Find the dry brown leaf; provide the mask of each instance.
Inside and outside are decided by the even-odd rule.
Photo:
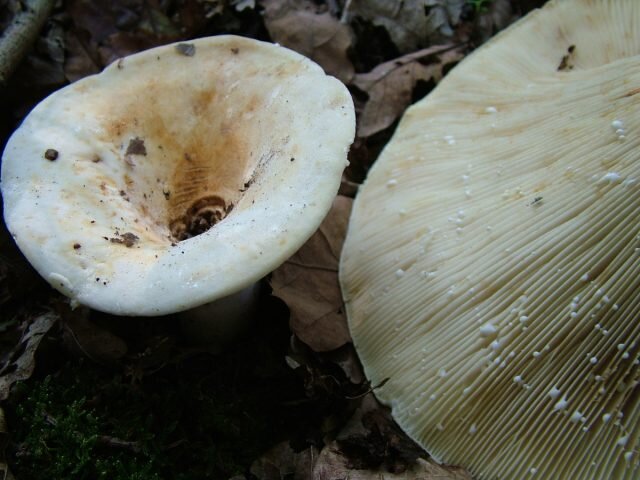
[[[378,0],[351,0],[344,15],[345,18],[360,17],[386,29],[392,41],[400,52],[404,53],[413,51],[430,44],[438,43],[454,35],[453,28],[458,22],[462,8],[467,0],[406,0],[400,1]]]
[[[328,12],[317,13],[314,4],[307,0],[263,0],[265,25],[273,41],[298,52],[310,58],[322,66],[326,73],[335,77],[347,84],[354,76],[354,68],[347,55],[347,51],[352,45],[353,37],[349,26],[342,23]]]
[[[101,327],[90,321],[88,317],[88,309],[80,308],[64,316],[64,327],[65,335],[72,347],[77,349],[84,355],[96,362],[105,365],[115,364],[124,357],[128,349],[126,343],[120,338]]]
[[[429,461],[421,458],[410,468],[400,473],[394,473],[383,470],[356,470],[349,467],[347,458],[341,453],[335,441],[322,450],[314,468],[313,480],[343,480],[347,478],[351,480],[473,480],[469,473],[460,468],[437,464],[431,460]]]
[[[439,82],[443,75],[443,68],[447,65],[460,60],[463,56],[462,46],[444,45],[430,47],[381,64],[374,68],[371,72],[356,75],[353,84],[358,88],[368,94],[369,98],[359,118],[357,133],[358,137],[365,138],[383,130],[393,124],[411,103],[413,89],[419,80]],[[429,64],[421,63],[431,59]]]
[[[271,280],[274,295],[282,299],[288,306],[291,312],[291,328],[298,337],[315,351],[327,351],[336,349],[350,341],[338,278],[338,267],[340,254],[346,233],[352,199],[342,196],[337,196],[331,210],[315,234],[303,245],[299,251],[273,273]]]
[[[109,37],[105,44],[99,47],[98,51],[103,65],[107,65],[123,57],[167,43],[175,39],[175,37],[162,37],[145,32],[117,32]]]
[[[28,379],[32,374],[35,368],[35,355],[39,345],[44,337],[58,321],[59,317],[56,313],[50,312],[46,312],[31,321],[20,341],[13,351],[8,361],[0,370],[0,400],[6,400],[10,393],[11,388],[16,382]]]
[[[327,445],[321,452],[315,464],[313,475],[313,480],[335,480],[348,478],[354,480],[473,480],[469,473],[461,468],[437,464],[416,444],[404,434],[393,420],[388,409],[381,405],[371,393],[363,398],[360,405],[352,417],[334,441]]]
[[[65,43],[67,51],[67,55],[64,64],[64,69],[65,75],[68,81],[73,82],[92,74],[98,73],[100,68],[96,59],[99,55],[95,54],[96,58],[92,58],[91,53],[87,46],[89,41],[87,32],[76,32],[71,30],[66,32],[65,37]]]
[[[306,480],[310,478],[313,470],[313,467],[318,457],[318,451],[316,447],[312,446],[300,452],[295,452],[291,447],[288,441],[284,441],[270,449],[261,457],[252,463],[250,470],[251,474],[259,480],[280,480],[285,478],[293,480]]]

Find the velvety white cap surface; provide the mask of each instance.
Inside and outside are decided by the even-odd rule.
[[[21,250],[44,278],[71,299],[102,311],[128,315],[158,315],[183,310],[234,293],[265,275],[296,251],[321,223],[338,189],[355,126],[352,101],[345,87],[308,59],[279,46],[233,36],[220,36],[160,47],[121,59],[96,76],[88,77],[49,96],[32,111],[7,144],[2,161],[2,189],[5,221]]]
[[[387,405],[402,428],[438,460],[464,466],[481,479],[640,479],[640,357],[640,2],[633,0],[555,0],[503,32],[456,67],[427,98],[410,108],[356,198],[341,262],[341,280],[353,341],[373,386],[389,380],[374,393]]]

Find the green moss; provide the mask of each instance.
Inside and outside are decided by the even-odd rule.
[[[484,13],[484,12],[488,11],[488,8],[491,2],[491,0],[467,0],[467,3],[473,7],[476,12]]]
[[[241,350],[226,356],[199,355],[173,363],[132,383],[132,376],[100,368],[87,362],[69,361],[59,371],[39,379],[35,378],[20,385],[5,406],[11,437],[9,464],[19,480],[69,479],[150,480],[169,478],[179,480],[198,478],[226,478],[247,471],[252,461],[294,429],[299,428],[296,409],[286,406],[304,396],[300,381],[284,362],[284,356],[256,345],[247,345],[253,353]]]

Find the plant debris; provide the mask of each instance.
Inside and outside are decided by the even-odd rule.
[[[39,346],[44,337],[55,325],[59,321],[59,316],[53,312],[46,312],[36,317],[29,323],[22,336],[19,343],[10,355],[8,360],[0,369],[0,400],[4,400],[8,398],[12,386],[17,382],[30,378],[35,368],[35,356]]]
[[[326,9],[320,9],[311,0],[291,0],[284,2],[280,0],[263,0],[265,25],[273,41],[290,48],[310,58],[322,66],[327,74],[334,76],[347,84],[352,80],[355,70],[348,56],[348,52],[353,42],[353,35],[349,26],[341,22]]]
[[[63,318],[63,337],[71,350],[76,350],[82,355],[101,365],[115,365],[123,359],[128,351],[127,344],[119,337],[90,320],[88,309],[82,307],[72,311],[67,311]]]
[[[406,0],[402,2],[390,2],[386,0],[354,0],[348,3],[348,8],[343,15],[350,17],[360,17],[386,29],[394,43],[398,48],[400,52],[404,53],[423,48],[429,44],[438,43],[453,35],[454,31],[453,25],[458,23],[462,7],[467,0]]]
[[[176,48],[177,52],[185,56],[191,57],[195,55],[196,49],[196,48],[194,44],[186,43],[181,43],[177,45],[176,44]]]
[[[359,118],[357,133],[359,137],[369,137],[385,129],[394,123],[414,100],[412,96],[415,87],[419,81],[430,83],[432,87],[440,81],[445,73],[445,69],[452,66],[464,57],[464,48],[457,45],[443,45],[430,47],[381,64],[369,73],[356,75],[353,84],[361,90],[367,93],[369,97]]]
[[[291,311],[291,328],[297,336],[314,350],[319,352],[333,350],[350,341],[338,278],[338,270],[339,256],[345,236],[352,200],[339,195],[335,200],[332,208],[317,231],[302,248],[272,274],[271,283],[274,295],[284,300]]]

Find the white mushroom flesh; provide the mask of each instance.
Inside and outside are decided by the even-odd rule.
[[[308,59],[282,47],[239,37],[220,36],[160,47],[118,60],[102,73],[77,82],[48,97],[33,110],[10,139],[2,157],[2,187],[5,221],[21,250],[45,279],[75,301],[113,314],[158,315],[183,310],[236,292],[268,273],[297,250],[320,224],[337,191],[354,131],[353,103],[345,87]]]

